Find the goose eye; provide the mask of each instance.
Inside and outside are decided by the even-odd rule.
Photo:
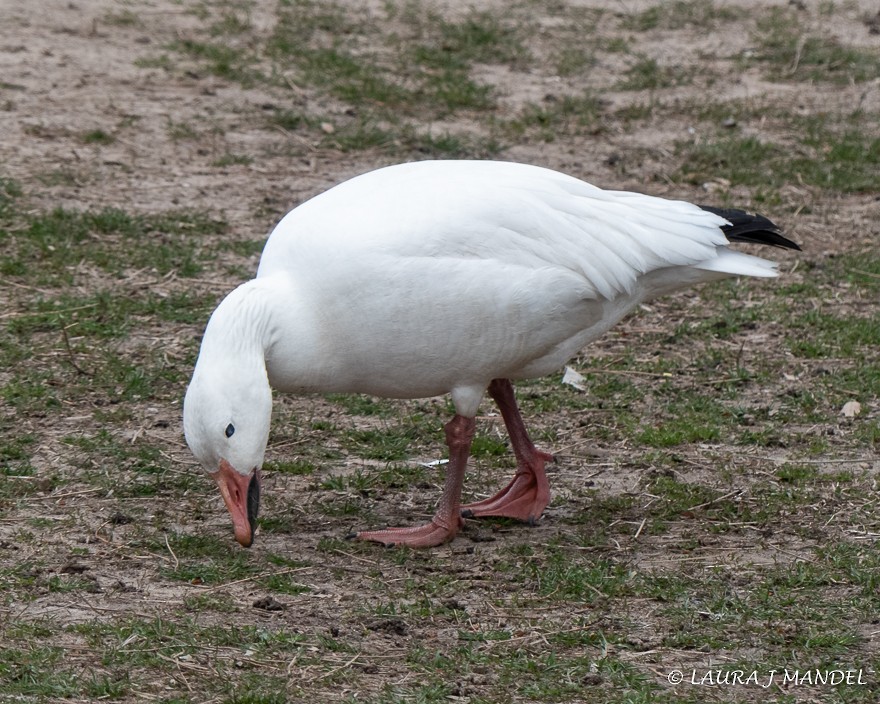
[[[235,431],[235,426],[231,423],[229,424],[228,424],[225,430],[225,434],[227,438],[229,438],[233,435]]]

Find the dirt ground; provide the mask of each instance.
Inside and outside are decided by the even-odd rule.
[[[835,504],[833,488],[772,535],[747,526],[721,534],[698,519],[715,498],[685,508],[666,532],[652,533],[635,504],[610,509],[607,541],[583,544],[583,516],[594,498],[638,497],[638,506],[652,505],[646,484],[667,470],[604,425],[608,408],[531,410],[536,434],[561,457],[552,477],[557,498],[540,526],[469,526],[464,536],[442,549],[400,557],[340,540],[365,520],[405,522],[425,514],[438,494],[437,476],[357,491],[354,477],[382,472],[388,461],[366,457],[327,427],[386,431],[392,420],[352,410],[338,399],[279,399],[268,462],[327,462],[313,474],[267,472],[265,515],[280,522],[262,533],[252,553],[240,558],[223,505],[183,444],[179,407],[203,320],[173,320],[147,317],[112,348],[122,358],[164,361],[178,381],[145,398],[114,403],[112,392],[82,383],[49,411],[4,407],[4,434],[28,434],[31,476],[0,480],[31,483],[26,494],[4,498],[0,522],[0,610],[5,626],[43,624],[57,633],[37,640],[65,648],[64,670],[115,683],[118,668],[132,667],[127,687],[90,692],[17,689],[1,701],[275,701],[264,692],[249,699],[217,684],[218,677],[245,687],[252,677],[274,677],[284,692],[277,701],[694,701],[704,692],[668,688],[666,672],[720,662],[763,662],[765,643],[729,650],[669,645],[661,603],[640,593],[625,604],[629,642],[579,645],[595,659],[603,647],[656,687],[641,699],[625,699],[608,674],[580,676],[579,694],[520,691],[493,663],[500,641],[485,640],[484,666],[472,661],[453,687],[430,695],[421,690],[413,653],[433,650],[451,659],[467,629],[504,632],[530,652],[550,645],[540,623],[554,623],[555,635],[595,625],[600,634],[624,607],[608,592],[595,604],[517,587],[516,570],[528,571],[526,549],[548,558],[561,542],[585,559],[621,555],[630,570],[688,575],[688,560],[731,574],[812,561],[821,542],[843,536],[874,546],[876,499],[849,495]],[[166,298],[188,292],[215,301],[256,269],[260,241],[288,209],[352,175],[425,154],[397,144],[350,150],[332,143],[354,118],[347,101],[294,76],[274,82],[234,80],[174,46],[209,39],[211,22],[225,12],[246,13],[249,32],[237,41],[246,49],[267,39],[277,23],[278,3],[95,0],[0,2],[0,176],[22,185],[28,213],[114,209],[146,216],[178,210],[211,214],[226,225],[193,241],[193,249],[216,253],[194,277],[146,268],[117,275],[74,261],[70,296],[109,290],[123,296],[149,291]],[[795,177],[760,199],[760,189],[724,178],[687,180],[680,144],[700,147],[725,118],[695,117],[704,102],[736,103],[744,116],[729,119],[746,136],[803,149],[779,115],[852,114],[858,108],[874,128],[880,111],[880,77],[844,82],[776,79],[760,64],[739,63],[755,43],[751,17],[771,6],[800,17],[803,26],[865,52],[880,52],[878,2],[718,3],[745,12],[699,24],[663,25],[643,32],[624,21],[658,5],[647,0],[515,4],[532,24],[529,65],[476,60],[470,76],[495,91],[492,120],[511,122],[531,105],[551,106],[585,91],[600,95],[598,128],[564,126],[553,141],[507,131],[493,157],[541,164],[607,187],[703,202],[724,201],[768,211],[805,250],[803,255],[779,253],[785,285],[806,285],[811,270],[852,254],[878,251],[880,196],[875,190],[826,189]],[[705,440],[676,448],[676,476],[758,509],[762,499],[748,490],[788,461],[830,472],[853,468],[860,491],[876,490],[877,446],[851,438],[843,420],[793,422],[784,430],[801,440],[756,448]],[[630,355],[633,341],[663,344],[665,332],[710,317],[696,292],[647,307],[577,363],[593,370]],[[589,40],[605,47],[623,39],[662,66],[684,67],[687,77],[653,90],[622,87],[636,51],[598,51],[586,70],[563,75],[551,68],[571,17],[593,23]],[[146,452],[165,469],[168,488],[151,496],[114,495],[114,454],[71,444],[70,437],[99,438],[102,427],[118,446]],[[266,654],[219,639],[192,656],[181,623],[199,630],[254,627],[296,634],[300,640]],[[696,349],[731,356],[787,358],[784,319]],[[810,374],[835,373],[834,360],[793,361],[770,390],[750,389],[740,400],[756,412],[804,389]],[[90,363],[85,344],[51,331],[34,336],[40,352],[20,365],[78,376],[71,365]],[[456,132],[487,141],[495,129],[485,113],[465,110],[407,117],[428,135]],[[58,292],[28,278],[4,274],[0,310],[8,325]],[[208,534],[230,548],[225,563],[253,567],[214,580],[184,568],[205,556],[175,538]],[[392,407],[436,418],[436,431],[412,441],[411,465],[439,458],[443,399]],[[135,622],[166,622],[179,635],[158,634],[163,662],[120,659],[119,651],[150,649],[150,635],[104,630]],[[845,287],[822,291],[838,315],[875,316],[876,298]],[[880,638],[876,618],[858,615],[861,641],[845,654],[876,663]],[[473,7],[501,14],[507,4],[448,1],[433,6],[444,18],[461,18]],[[835,690],[775,691],[775,701],[841,701]],[[490,458],[474,467],[474,486],[492,487],[508,470]],[[760,701],[761,691],[712,689],[708,701]],[[305,128],[286,127],[267,118],[288,108],[314,118]],[[646,379],[639,412],[662,411],[662,390]],[[665,350],[671,364],[689,365],[693,348],[671,342]],[[364,16],[398,22],[383,2],[357,4]],[[877,423],[880,401],[869,393],[859,420]],[[859,516],[864,536],[834,522],[848,510]],[[837,431],[817,455],[809,455],[808,437]],[[131,454],[117,455],[127,482],[137,471]],[[558,378],[524,393],[560,394]],[[497,417],[488,409],[480,420],[500,440]],[[771,286],[752,289],[744,305],[758,305]],[[390,594],[410,612],[382,612]],[[350,506],[379,494],[384,499],[347,514]],[[0,376],[8,386],[19,372],[10,365]],[[442,577],[450,580],[434,593],[425,584]],[[26,638],[5,631],[19,653]],[[288,580],[276,592],[266,574]],[[327,459],[305,446],[330,447]],[[444,680],[439,658],[430,677]],[[635,362],[655,358],[646,346]]]

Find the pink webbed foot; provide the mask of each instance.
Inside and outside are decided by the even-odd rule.
[[[464,506],[462,512],[465,517],[499,516],[534,523],[541,515],[549,503],[550,497],[549,485],[544,468],[545,463],[554,461],[554,456],[536,449],[529,437],[519,411],[510,381],[506,379],[494,379],[487,389],[497,403],[510,437],[518,468],[513,480],[502,490],[490,498]]]
[[[402,545],[414,548],[422,548],[438,546],[454,538],[462,525],[460,498],[463,478],[475,425],[474,419],[457,414],[445,427],[447,443],[450,451],[450,460],[447,467],[444,489],[437,512],[429,523],[419,526],[386,529],[373,531],[362,531],[353,536],[359,539],[381,543],[387,546]]]
[[[530,523],[537,522],[550,501],[550,490],[544,467],[545,462],[554,461],[553,455],[536,450],[534,459],[530,465],[520,468],[507,486],[490,498],[462,506],[462,515],[467,518],[490,517],[488,516],[505,517]]]
[[[423,548],[439,546],[453,539],[458,532],[462,523],[460,518],[455,525],[451,525],[435,516],[430,522],[420,526],[393,528],[371,531],[362,531],[354,535],[357,539],[381,543],[387,547],[398,546],[407,546],[413,548]]]

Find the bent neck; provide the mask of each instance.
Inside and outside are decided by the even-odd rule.
[[[247,373],[248,369],[256,365],[265,369],[266,351],[271,343],[273,324],[272,298],[266,284],[257,278],[241,285],[228,294],[214,311],[205,330],[198,363],[214,366],[238,366],[241,374]]]
[[[292,280],[282,274],[256,278],[241,285],[230,293],[217,307],[207,325],[196,369],[214,375],[223,374],[226,379],[237,377],[266,380],[280,390],[304,390],[311,387],[310,381],[332,367],[320,345],[313,312]]]

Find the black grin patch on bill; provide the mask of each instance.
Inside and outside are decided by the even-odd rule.
[[[250,481],[248,489],[247,502],[247,514],[251,532],[252,540],[256,527],[256,523],[259,510],[260,496],[260,483],[255,472]]]

